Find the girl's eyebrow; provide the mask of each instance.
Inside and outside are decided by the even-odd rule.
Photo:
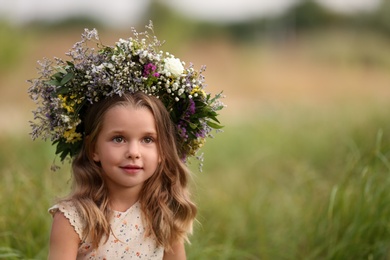
[[[126,132],[126,130],[122,129],[115,129],[111,131],[109,131],[109,134],[125,134]],[[141,136],[142,135],[158,136],[157,135],[157,131],[150,131],[149,130],[142,132]]]
[[[148,131],[150,132],[145,132],[144,135],[155,136],[153,137],[157,136],[157,132],[153,131],[153,132]]]
[[[119,130],[115,129],[108,132],[110,134],[122,134],[125,132],[123,130]]]

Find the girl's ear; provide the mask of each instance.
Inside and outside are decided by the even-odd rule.
[[[100,162],[100,158],[97,152],[96,153],[95,145],[91,143],[90,138],[90,136],[89,135],[85,137],[85,142],[87,143],[87,147],[89,147],[88,151],[87,151],[89,159],[90,158],[92,157],[92,160],[96,162]]]
[[[98,153],[93,152],[92,155],[92,159],[96,162],[100,162],[100,158],[98,154]]]

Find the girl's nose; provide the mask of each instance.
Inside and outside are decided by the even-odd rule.
[[[134,142],[129,142],[128,145],[126,156],[126,158],[136,159],[140,158],[139,145],[137,142],[133,141]]]

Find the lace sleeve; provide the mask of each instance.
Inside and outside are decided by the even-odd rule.
[[[72,202],[66,201],[68,202],[62,202],[53,206],[48,210],[50,214],[54,217],[54,216],[58,211],[63,213],[65,217],[69,220],[70,224],[71,224],[81,240],[82,240],[82,235],[83,225],[81,219],[81,217],[75,206],[74,206]]]

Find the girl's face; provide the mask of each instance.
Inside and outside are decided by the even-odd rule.
[[[144,182],[153,175],[157,168],[159,163],[158,144],[157,146],[158,139],[155,121],[153,115],[149,109],[144,107],[135,108],[133,105],[119,105],[111,108],[107,111],[103,118],[103,123],[101,131],[98,136],[93,153],[93,160],[100,163],[103,170],[103,176],[110,192],[123,191],[123,189],[131,189],[138,194]]]

